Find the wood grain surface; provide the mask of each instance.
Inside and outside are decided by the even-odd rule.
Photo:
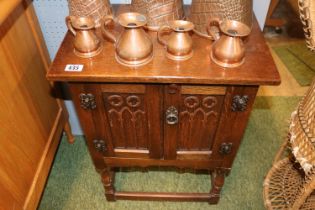
[[[10,13],[2,23],[0,30],[0,70],[1,74],[0,81],[0,170],[0,209],[36,209],[37,205],[39,201],[65,124],[67,120],[67,113],[61,102],[57,101],[52,95],[52,85],[44,78],[50,62],[47,51],[32,4],[28,1],[12,1],[10,5],[15,5],[14,8],[1,8],[5,4],[0,4],[0,10],[9,9]],[[0,3],[5,3],[10,1],[1,1]]]
[[[16,7],[20,4],[22,0],[1,0],[0,3],[0,24],[2,24],[7,18]]]

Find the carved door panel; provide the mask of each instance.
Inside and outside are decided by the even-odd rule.
[[[82,127],[83,127],[88,146],[97,170],[101,170],[105,167],[103,157],[117,157],[140,158],[155,158],[159,159],[163,156],[162,130],[161,111],[163,98],[160,86],[156,85],[135,85],[113,84],[91,83],[71,83],[70,87]]]
[[[96,116],[97,122],[105,127],[105,137],[107,140],[107,148],[110,150],[111,156],[120,157],[158,158],[162,157],[163,149],[162,151],[161,126],[162,122],[160,118],[162,100],[160,87],[156,85],[135,85],[113,84],[103,84],[98,86],[98,95],[100,96],[101,106],[99,116]]]
[[[218,86],[177,86],[175,93],[171,91],[176,86],[167,86],[165,93],[165,104],[164,108],[170,110],[171,107],[176,110],[178,118],[178,122],[173,124],[169,122],[170,118],[169,112],[166,112],[165,116],[166,120],[164,137],[166,146],[165,151],[165,159],[209,159],[211,156],[213,144],[219,121],[225,96],[226,88]]]

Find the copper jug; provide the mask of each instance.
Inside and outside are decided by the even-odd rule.
[[[66,23],[68,28],[75,37],[73,42],[74,48],[74,54],[80,57],[87,58],[92,57],[97,55],[101,52],[102,48],[102,44],[100,40],[97,36],[95,32],[95,24],[93,19],[89,17],[85,17],[67,16],[66,19]]]
[[[231,68],[239,66],[243,64],[245,59],[245,50],[242,38],[248,36],[251,30],[247,25],[238,21],[231,20],[227,20],[221,21],[217,19],[212,19],[214,20],[210,20],[210,24],[208,28],[208,31],[215,41],[212,45],[211,53],[210,57],[215,63],[223,67],[231,67]],[[219,32],[218,32],[211,27],[219,27]]]
[[[171,22],[167,25],[161,27],[158,32],[158,41],[165,46],[166,46],[166,55],[169,59],[176,60],[186,60],[192,57],[193,55],[193,44],[192,39],[189,33],[191,31],[195,28],[192,22],[181,20],[176,20]],[[164,32],[171,32],[171,33],[167,41],[162,38],[162,36]]]
[[[108,16],[104,18],[104,25],[103,32],[104,36],[110,39],[115,45],[115,52],[116,60],[121,64],[128,66],[138,66],[143,65],[148,63],[152,60],[153,56],[153,45],[151,40],[148,34],[144,31],[143,26],[146,26],[147,21],[144,15],[137,13],[129,12],[131,13],[124,13],[118,16],[117,21],[124,29],[118,37],[117,37],[107,29],[108,22],[114,21],[113,16]]]

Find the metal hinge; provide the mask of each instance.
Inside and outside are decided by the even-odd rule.
[[[235,95],[233,98],[232,102],[232,106],[231,108],[233,112],[242,112],[246,110],[248,101],[249,101],[249,99],[248,95],[241,96],[239,95]]]
[[[82,93],[79,95],[80,99],[80,103],[82,108],[85,109],[91,109],[91,110],[96,108],[95,96],[92,94],[90,93],[86,94]]]
[[[220,147],[220,151],[219,149],[220,154],[225,155],[230,154],[232,150],[232,145],[234,144],[230,143],[222,143]]]
[[[99,152],[105,152],[106,150],[106,145],[104,140],[99,140],[95,139],[93,140],[94,148]]]

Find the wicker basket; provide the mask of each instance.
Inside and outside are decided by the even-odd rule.
[[[311,142],[315,145],[315,78],[303,99],[300,103],[298,112],[299,116],[299,119],[303,127],[305,133],[308,137]]]
[[[264,197],[266,209],[304,209],[311,210],[315,209],[315,137],[314,139],[315,133],[314,127],[315,121],[315,79],[304,97],[299,104],[297,110],[292,113],[289,131],[289,145],[291,148],[293,159],[296,162],[291,162],[288,158],[276,162],[266,176],[264,184]],[[283,147],[275,157],[280,157],[284,147]]]
[[[146,16],[148,21],[148,28],[152,30],[158,30],[160,26],[167,24],[168,24],[168,22],[173,20],[184,19],[185,17],[183,7],[183,1],[181,0],[132,0],[132,11],[140,13]]]
[[[208,34],[206,29],[209,23],[209,19],[216,17],[223,20],[225,19],[236,20],[244,23],[251,27],[252,23],[252,18],[253,14],[252,9],[252,0],[192,0],[191,8],[190,10],[190,14],[188,18],[191,21],[195,24],[195,32],[200,35],[212,38]]]
[[[109,0],[68,0],[68,2],[69,12],[71,16],[80,16],[82,17],[87,16],[91,16],[94,20],[97,28],[101,25],[101,20],[104,16],[112,14],[112,9]]]
[[[310,50],[315,51],[315,1],[313,0],[298,0],[299,4],[299,6],[300,18],[303,25],[304,32],[306,39],[307,46]]]
[[[285,158],[274,165],[268,173],[265,179],[264,184],[264,189],[263,193],[265,206],[268,210],[285,209],[293,209],[314,210],[315,206],[315,195],[308,192],[308,196],[301,202],[300,208],[293,208],[293,205],[303,197],[302,194],[304,194],[306,189],[308,189],[312,183],[307,180],[309,179],[299,173],[288,158]]]
[[[291,122],[289,130],[290,136],[290,140],[289,144],[292,148],[292,152],[296,159],[300,164],[306,174],[310,173],[315,166],[315,79],[311,86],[301,101],[298,107],[297,111],[293,112],[291,118]]]

